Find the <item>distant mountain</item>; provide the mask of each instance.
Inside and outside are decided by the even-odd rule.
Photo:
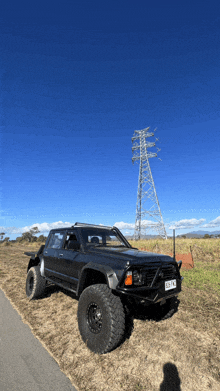
[[[208,234],[212,235],[216,235],[220,234],[220,231],[214,231],[212,232],[208,231],[204,231],[200,230],[202,231],[196,231],[190,232],[190,234],[194,234],[203,235]]]
[[[201,238],[204,237],[205,234],[214,235],[214,236],[219,235],[220,235],[220,231],[214,231],[212,232],[208,231],[204,231],[200,230],[202,231],[195,231],[187,233],[182,233],[184,234],[177,235],[177,230],[175,233],[175,237],[180,237],[184,235],[185,236],[188,238],[193,238],[193,237],[197,238]],[[156,239],[161,237],[158,235],[141,235],[140,238],[143,239]],[[126,236],[125,234],[126,239],[130,240],[135,238],[132,236],[134,235],[128,236]],[[166,237],[171,238],[174,236],[172,235]]]
[[[220,231],[214,231],[212,232],[208,231],[204,231],[200,230],[202,231],[195,231],[188,233],[179,235],[177,236],[182,236],[184,235],[189,238],[194,238],[192,237],[198,238],[200,238],[205,237],[203,236],[207,234],[215,236],[217,235],[220,235]]]

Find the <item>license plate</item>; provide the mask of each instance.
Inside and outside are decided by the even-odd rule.
[[[175,288],[176,288],[176,280],[169,280],[171,281],[166,281],[165,284],[165,291]]]

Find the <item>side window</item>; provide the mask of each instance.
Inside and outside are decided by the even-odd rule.
[[[52,234],[48,244],[48,248],[58,248],[58,249],[62,247],[63,237],[64,239],[65,232],[63,233],[59,233],[57,232]]]

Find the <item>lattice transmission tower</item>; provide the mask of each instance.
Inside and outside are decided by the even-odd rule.
[[[134,154],[132,159],[132,163],[140,159],[139,177],[138,184],[135,227],[134,236],[135,240],[140,239],[141,232],[141,228],[145,228],[145,233],[150,230],[148,229],[155,230],[162,238],[167,239],[167,235],[160,208],[159,203],[156,192],[155,186],[150,167],[148,158],[157,157],[157,153],[147,152],[147,148],[154,147],[156,142],[147,142],[146,138],[154,136],[154,133],[148,133],[149,127],[142,130],[136,130],[132,138],[132,142],[137,141],[132,148],[132,152],[140,151],[140,155]],[[151,206],[148,210],[144,209],[143,204],[148,200]],[[150,215],[151,221],[143,220],[146,215]],[[148,184],[148,189],[146,190],[145,188]],[[157,147],[157,152],[160,150]],[[155,220],[155,222],[151,220]]]

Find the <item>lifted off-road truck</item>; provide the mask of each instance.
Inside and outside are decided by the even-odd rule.
[[[100,354],[110,352],[118,346],[122,340],[125,332],[125,319],[128,313],[132,313],[132,309],[139,305],[165,309],[164,318],[169,317],[172,311],[173,299],[180,293],[182,278],[180,272],[182,261],[176,262],[175,257],[148,252],[144,252],[132,247],[117,227],[104,226],[81,223],[76,223],[70,228],[51,229],[45,244],[41,246],[37,253],[25,252],[25,254],[31,257],[27,268],[26,293],[29,300],[40,298],[44,294],[46,286],[51,283],[59,286],[74,293],[79,300],[77,314],[79,331],[83,340],[91,351]]]

